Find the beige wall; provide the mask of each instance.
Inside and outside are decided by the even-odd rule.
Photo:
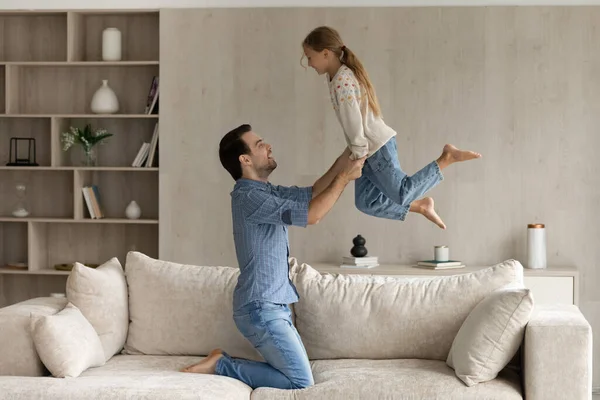
[[[444,182],[430,192],[449,229],[443,232],[421,217],[410,215],[406,222],[377,219],[360,214],[353,206],[354,189],[350,185],[332,212],[316,227],[290,229],[291,251],[301,262],[337,261],[350,250],[352,238],[359,233],[366,237],[369,252],[385,262],[410,263],[431,255],[434,244],[449,244],[452,257],[472,264],[492,264],[511,257],[525,262],[526,224],[534,221],[547,224],[549,265],[577,265],[583,277],[581,307],[600,337],[600,264],[600,220],[595,207],[600,201],[600,182],[597,156],[600,145],[600,8],[493,7],[487,8],[235,9],[205,10],[165,10],[161,17],[161,126],[160,253],[162,258],[199,264],[236,265],[232,238],[229,193],[234,183],[219,163],[217,149],[222,134],[241,123],[248,122],[273,145],[280,166],[272,176],[273,183],[310,185],[343,149],[344,141],[329,101],[325,79],[299,65],[301,39],[311,28],[324,23],[339,28],[347,45],[362,58],[376,87],[387,122],[398,131],[398,148],[402,167],[411,174],[437,156],[445,142],[482,152],[484,159],[446,169]],[[600,385],[599,367],[595,368],[595,387]]]

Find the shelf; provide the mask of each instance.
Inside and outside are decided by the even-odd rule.
[[[10,101],[7,105],[7,114],[91,114],[90,104],[95,91],[101,87],[104,80],[108,80],[108,86],[114,91],[119,103],[119,114],[136,114],[143,113],[148,99],[148,93],[154,77],[159,75],[159,65],[113,66],[74,66],[67,68],[60,66],[22,66],[10,65],[7,76],[7,87],[10,83]]]
[[[73,200],[73,186],[74,174],[69,171],[33,171],[29,169],[20,170],[0,170],[0,217],[19,220],[11,215],[17,201],[15,186],[23,183],[26,187],[25,207],[30,212],[29,217],[34,218],[40,216],[51,218],[73,218],[74,213]]]
[[[48,66],[57,67],[101,67],[124,66],[148,66],[159,65],[159,61],[40,61],[18,62],[12,62],[0,61],[0,66],[12,66],[35,67],[50,67]]]
[[[11,169],[16,168],[4,166],[9,162],[10,148],[10,138],[15,137],[35,139],[36,157],[36,162],[41,166],[49,167],[51,164],[50,150],[51,130],[50,119],[25,118],[21,119],[0,119],[0,169]],[[27,152],[24,148],[20,147],[19,153],[25,150],[25,157]],[[24,170],[32,167],[17,167]]]
[[[37,114],[33,113],[29,114],[17,113],[12,114],[0,114],[0,119],[3,118],[59,118],[84,119],[88,118],[109,119],[158,119],[160,115],[156,114]]]
[[[61,224],[42,223],[29,225],[29,242],[30,252],[29,263],[30,271],[45,271],[52,270],[54,265],[61,264],[71,264],[77,261],[86,264],[101,264],[114,257],[120,258],[123,265],[128,251],[139,251],[152,256],[157,256],[158,225],[122,224],[79,224],[75,223]]]
[[[106,219],[111,220],[125,218],[125,210],[131,201],[136,201],[143,212],[141,217],[150,220],[158,220],[158,174],[142,174],[135,172],[87,171],[77,171],[75,177],[75,218],[89,218],[89,211],[80,188],[94,185],[98,188],[101,206],[104,212]]]
[[[0,274],[4,274],[27,275],[59,275],[57,276],[63,275],[68,276],[70,273],[70,271],[62,271],[50,269],[30,270],[21,270],[4,267],[0,267]]]
[[[112,218],[96,219],[84,218],[80,219],[68,218],[55,218],[33,217],[18,218],[16,217],[0,217],[0,222],[21,223],[60,223],[64,224],[68,223],[81,224],[134,224],[138,225],[141,224],[156,225],[160,222],[156,219],[143,219],[131,220],[123,218]]]
[[[67,13],[39,13],[31,14],[23,12],[19,13],[0,13],[0,25],[3,33],[0,37],[0,61],[63,61],[67,59]]]
[[[23,263],[27,263],[28,259],[27,244],[27,226],[28,225],[10,222],[2,222],[0,225],[0,265],[4,266],[10,263],[16,262]]]
[[[89,123],[93,130],[103,128],[113,135],[101,144],[96,146],[97,162],[98,167],[84,168],[77,168],[76,171],[126,171],[137,172],[142,169],[150,169],[143,167],[131,167],[132,163],[144,142],[151,143],[155,128],[158,123],[156,119],[113,119],[79,118],[74,119],[64,118],[55,118],[53,124],[53,160],[52,165],[56,167],[77,167],[82,165],[81,159],[83,154],[80,147],[74,146],[66,152],[62,150],[61,132],[68,131],[71,126],[82,128]],[[156,155],[154,165],[158,165]]]
[[[81,11],[69,13],[69,60],[78,61],[98,61],[102,59],[102,33],[105,28],[112,27],[119,29],[122,37],[121,51],[123,60],[134,61],[157,60],[159,56],[159,12],[144,12],[130,13],[112,12],[100,13]]]

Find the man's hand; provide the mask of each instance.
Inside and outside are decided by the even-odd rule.
[[[351,181],[360,178],[362,175],[362,169],[366,159],[366,155],[365,157],[355,160],[350,159],[350,157],[343,158],[341,161],[341,169],[340,176],[348,181]]]
[[[316,224],[329,212],[340,196],[347,184],[351,181],[359,178],[362,174],[362,170],[366,157],[356,160],[351,159],[342,155],[340,158],[340,171],[326,188],[310,201],[308,215],[308,225]]]
[[[317,196],[331,184],[335,178],[339,175],[347,161],[352,155],[350,148],[346,147],[342,154],[336,158],[334,162],[327,172],[321,177],[313,184],[313,199]]]

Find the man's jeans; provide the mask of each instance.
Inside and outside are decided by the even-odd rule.
[[[372,216],[403,221],[409,211],[410,205],[413,201],[418,199],[444,179],[436,160],[431,162],[413,175],[409,176],[401,170],[397,151],[396,138],[393,137],[381,148],[365,161],[361,177],[355,181],[355,203],[357,208],[364,213]]]
[[[254,389],[258,387],[270,387],[284,389],[297,389],[307,387],[314,384],[311,368],[306,351],[299,335],[292,323],[291,310],[287,305],[256,301],[244,306],[234,312],[234,320],[239,330],[251,343],[263,357],[266,362],[239,359],[235,359],[224,353],[216,365],[216,374],[238,379]]]

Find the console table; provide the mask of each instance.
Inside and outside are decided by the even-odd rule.
[[[566,304],[579,305],[579,274],[577,268],[568,266],[563,267],[554,266],[544,269],[530,269],[524,268],[524,285],[531,289],[536,304]],[[341,268],[339,264],[329,263],[318,263],[312,264],[306,263],[321,273],[344,274],[378,275],[391,276],[420,277],[433,277],[469,273],[478,271],[489,266],[469,266],[458,269],[432,270],[414,267],[409,265],[403,265],[383,264],[373,268]]]

